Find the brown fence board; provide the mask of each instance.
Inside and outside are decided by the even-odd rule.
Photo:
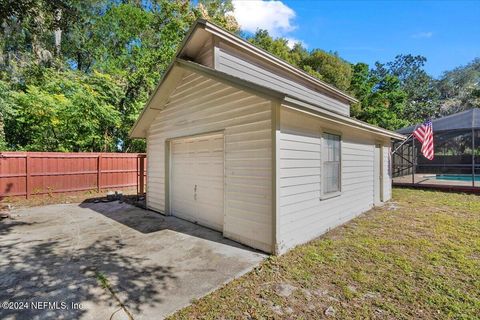
[[[144,186],[140,187],[139,182],[145,180],[145,171],[139,172],[140,168],[146,168],[145,163],[146,159],[145,154],[135,153],[83,153],[33,152],[1,152],[0,157],[0,198],[11,196],[25,196],[45,194],[93,190],[98,191],[126,187],[137,187],[137,190],[144,190]],[[144,165],[139,165],[140,161]]]

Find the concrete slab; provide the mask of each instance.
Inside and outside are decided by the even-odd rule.
[[[265,255],[222,237],[221,233],[202,227],[174,217],[164,216],[123,203],[111,202],[56,205],[31,208],[13,212],[13,220],[0,221],[0,302],[11,301],[9,305],[0,307],[0,319],[42,319],[46,318],[71,319],[160,319],[185,306],[231,280],[247,272],[264,259]],[[107,288],[99,285],[103,281]]]

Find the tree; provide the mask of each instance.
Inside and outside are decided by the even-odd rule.
[[[391,130],[395,130],[410,124],[410,122],[402,116],[405,111],[405,104],[407,96],[405,92],[401,88],[399,79],[392,75],[387,74],[382,78],[377,78],[375,86],[367,99],[367,105],[361,117],[367,122]]]
[[[200,17],[211,21],[239,35],[239,27],[231,13],[233,9],[231,1],[213,0],[86,0],[82,1],[72,0],[49,1],[45,0],[3,0],[0,4],[0,21],[1,25],[0,44],[2,51],[0,57],[0,147],[21,150],[104,151],[140,152],[145,150],[145,141],[131,140],[128,134],[135,120],[177,51],[179,45],[193,22]],[[468,65],[445,73],[439,82],[433,79],[423,70],[426,60],[423,56],[401,55],[386,64],[377,63],[371,70],[367,64],[349,64],[337,54],[319,49],[308,50],[299,43],[292,46],[286,38],[273,38],[264,30],[259,30],[252,36],[245,36],[247,40],[317,78],[354,95],[360,101],[351,108],[352,116],[391,129],[418,122],[438,114],[441,106],[441,112],[447,113],[480,105],[480,63],[478,59]]]
[[[88,76],[79,72],[73,71],[57,72],[47,68],[40,79],[38,78],[26,84],[25,90],[4,93],[1,98],[8,101],[9,111],[5,113],[5,132],[6,142],[9,147],[16,150],[41,151],[116,151],[119,142],[116,136],[116,132],[120,126],[120,114],[114,107],[121,92],[121,88],[114,79],[107,75],[95,72]]]
[[[347,62],[339,57],[337,53],[328,53],[319,49],[315,49],[305,58],[300,62],[303,69],[312,75],[338,88],[338,89],[346,91],[350,87],[350,83],[352,76],[352,72],[351,65]]]
[[[375,68],[370,70],[367,64],[359,63],[353,66],[353,73],[350,90],[360,102],[352,107],[352,116],[372,124],[385,128],[393,130],[397,129],[409,124],[408,120],[403,117],[407,96],[406,92],[401,88],[401,82],[397,77],[386,70],[382,64],[376,63]]]
[[[284,38],[272,38],[266,30],[258,30],[253,36],[248,38],[248,41],[257,46],[264,49],[270,53],[287,62],[305,71],[313,76],[330,84],[342,90],[349,89],[352,73],[350,64],[342,59],[335,53],[328,53],[322,50],[318,49],[309,52],[298,42],[290,49],[288,40]]]
[[[76,1],[72,0],[53,1],[37,0],[19,1],[7,0],[2,3],[0,16],[3,34],[0,40],[4,54],[0,62],[2,72],[0,78],[7,84],[9,95],[16,106],[16,116],[21,117],[17,127],[10,121],[12,117],[5,118],[7,140],[15,149],[70,150],[85,150],[98,149],[128,151],[145,151],[145,141],[129,139],[128,133],[139,113],[175,54],[179,44],[195,19],[202,16],[234,32],[239,30],[233,16],[226,14],[234,9],[230,1],[202,0],[195,2],[180,0],[127,0],[123,1],[97,0]],[[87,114],[91,111],[99,112],[101,119],[97,122],[93,117],[91,127],[84,123],[75,123],[76,118],[70,122],[70,135],[62,131],[63,115],[77,115],[82,108]],[[33,120],[39,116],[38,126],[22,138],[19,126]],[[54,79],[60,88],[70,87],[77,95],[75,102],[65,91],[54,92],[48,86]],[[90,97],[85,93],[89,90],[81,84],[96,85],[97,98]],[[114,100],[99,99],[103,96],[109,96],[109,87],[116,91]],[[32,113],[27,104],[42,110],[42,115]],[[44,84],[46,74],[54,77]],[[40,128],[45,129],[45,135],[40,135]],[[33,143],[34,137],[40,144]],[[98,134],[103,129],[103,135]]]
[[[247,37],[248,41],[257,46],[265,50],[283,60],[295,66],[301,68],[301,61],[307,57],[308,53],[304,47],[300,43],[296,43],[291,49],[289,46],[288,40],[284,38],[277,38],[275,39],[270,36],[267,30],[263,30],[259,29],[252,37]]]
[[[352,66],[352,77],[349,90],[359,101],[359,102],[351,106],[351,116],[358,118],[362,118],[362,111],[368,108],[369,96],[370,96],[375,85],[375,81],[376,80],[372,79],[368,65],[364,63],[358,63]]]
[[[391,74],[399,79],[401,87],[407,94],[407,99],[403,117],[411,123],[417,123],[429,118],[433,118],[439,114],[439,92],[436,86],[435,80],[430,76],[426,72],[423,68],[427,60],[424,56],[418,56],[409,55],[397,55],[393,61],[389,62],[385,65],[386,69]]]
[[[145,146],[143,141],[129,139],[128,134],[131,127],[145,103],[176,53],[178,46],[193,22],[199,17],[207,18],[233,31],[238,31],[238,26],[232,18],[226,18],[225,14],[232,9],[230,2],[208,1],[199,1],[197,8],[187,1],[158,0],[150,2],[127,2],[107,8],[105,12],[91,27],[91,37],[88,43],[90,49],[92,61],[87,65],[91,68],[122,78],[125,82],[124,91],[117,107],[122,116],[122,126],[119,132],[122,151],[137,151],[144,150]]]
[[[0,81],[0,151],[8,149],[5,133],[5,119],[12,115],[12,110],[10,98],[11,91],[9,88],[8,82]]]
[[[438,88],[440,92],[441,101],[440,106],[441,113],[445,115],[458,112],[472,108],[476,108],[480,107],[480,58],[477,58],[465,66],[458,67],[450,71],[444,73],[438,83]]]

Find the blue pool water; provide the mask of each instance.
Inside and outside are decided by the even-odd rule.
[[[464,174],[437,174],[435,177],[436,180],[447,180],[466,181],[472,181],[472,175]],[[480,181],[480,176],[475,176],[475,181]]]

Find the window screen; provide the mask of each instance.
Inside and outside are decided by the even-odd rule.
[[[326,133],[323,136],[323,148],[322,152],[323,166],[322,178],[323,180],[323,194],[327,194],[337,192],[341,191],[340,190],[340,146],[341,137],[339,135],[335,135]]]

